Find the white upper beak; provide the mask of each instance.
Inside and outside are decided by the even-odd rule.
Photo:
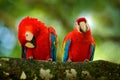
[[[79,23],[80,27],[79,25],[79,31],[84,33],[87,32],[88,28],[85,22],[81,22]]]

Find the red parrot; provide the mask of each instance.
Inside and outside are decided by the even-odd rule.
[[[63,53],[62,57],[62,61],[65,62],[69,61],[76,62],[81,62],[85,60],[89,60],[92,61],[93,59],[95,48],[96,43],[95,42],[91,34],[90,27],[86,19],[87,18],[82,17],[80,19],[79,17],[76,21],[77,25],[72,32],[68,33],[64,39],[62,47],[62,55]]]
[[[49,27],[45,26],[45,24],[40,21],[39,21],[35,18],[34,18],[27,17],[23,19],[20,23],[18,27],[18,39],[22,47],[22,58],[27,58],[25,59],[32,58],[38,60],[51,60],[56,61],[56,57],[57,43],[57,35],[53,27]]]

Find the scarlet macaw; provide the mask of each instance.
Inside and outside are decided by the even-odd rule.
[[[68,61],[77,62],[81,62],[85,60],[89,60],[92,61],[93,59],[95,48],[96,43],[95,42],[91,34],[90,27],[86,19],[87,18],[82,17],[80,19],[79,17],[76,21],[77,25],[72,32],[68,33],[64,39],[62,49],[62,61],[64,62]]]
[[[49,60],[53,59],[51,60],[56,61],[56,57],[57,45],[57,35],[53,27],[49,27],[45,26],[45,24],[40,21],[39,21],[35,18],[34,18],[27,17],[23,19],[20,23],[18,27],[18,39],[22,47],[22,57],[28,59],[28,58],[32,58],[38,60]]]

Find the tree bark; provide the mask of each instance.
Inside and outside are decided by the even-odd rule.
[[[88,62],[69,62],[65,63],[61,62],[41,61],[29,59],[10,58],[1,57],[0,58],[0,79],[3,80],[20,80],[18,79],[27,80],[120,80],[120,64],[118,64],[106,61],[101,60]]]

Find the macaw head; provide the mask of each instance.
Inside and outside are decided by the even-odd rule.
[[[33,18],[27,17],[23,19],[20,23],[18,27],[18,38],[22,46],[25,46],[29,48],[35,48],[36,44],[36,40],[35,40],[38,34],[39,34],[39,29],[41,28],[38,28],[42,25],[43,25],[45,24],[41,23],[35,18]]]
[[[82,18],[78,18],[76,21],[77,25],[77,30],[80,32],[85,33],[89,30],[89,26],[86,19],[84,17],[80,17]]]

